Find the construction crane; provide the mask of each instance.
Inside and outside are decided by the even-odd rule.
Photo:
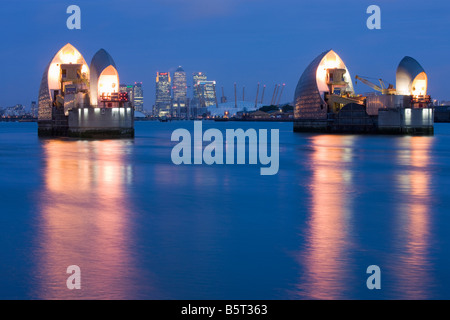
[[[357,84],[357,80],[359,80],[363,83],[375,90],[381,92],[383,95],[394,94],[396,93],[396,91],[392,84],[391,84],[387,87],[382,79],[378,79],[381,85],[377,85],[366,79],[369,77],[364,77],[356,75],[355,78],[355,84]]]

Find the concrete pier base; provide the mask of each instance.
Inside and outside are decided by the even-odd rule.
[[[434,117],[432,108],[419,108],[415,109],[409,108],[390,109],[380,110],[378,116],[370,116],[365,113],[361,107],[353,106],[351,109],[349,104],[340,111],[334,118],[329,117],[329,120],[321,120],[313,119],[309,120],[303,119],[298,119],[294,121],[293,128],[294,132],[330,133],[367,134],[383,134],[406,135],[434,135]]]
[[[293,126],[294,132],[311,132],[324,133],[329,132],[331,131],[331,127],[328,120],[297,120],[293,122]]]
[[[94,139],[109,139],[130,138],[134,138],[135,132],[133,128],[110,128],[108,129],[87,129],[71,130],[73,129],[68,130],[67,136],[75,138]]]
[[[383,134],[419,135],[434,135],[434,117],[432,108],[400,108],[398,109],[388,109],[379,111],[378,120],[378,131]]]
[[[77,108],[70,110],[68,116],[60,114],[56,111],[53,112],[53,120],[41,121],[38,122],[38,135],[41,137],[63,137],[86,138],[102,139],[133,138],[135,133],[134,128],[134,111],[132,107],[114,108],[99,108],[88,107],[84,108]]]

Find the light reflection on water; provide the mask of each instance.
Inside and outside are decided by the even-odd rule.
[[[350,263],[347,252],[351,244],[348,235],[351,231],[349,221],[352,217],[351,201],[352,173],[350,169],[353,159],[354,137],[335,135],[337,136],[319,135],[311,138],[312,151],[309,159],[306,159],[312,172],[312,176],[309,182],[310,201],[309,206],[310,215],[307,222],[306,249],[299,257],[299,262],[305,265],[305,273],[301,279],[298,288],[305,297],[316,299],[335,299],[342,298],[343,289],[346,285],[346,278],[342,271],[348,269]]]
[[[132,142],[124,140],[80,141],[47,140],[42,143],[45,157],[43,172],[45,183],[40,191],[41,199],[39,232],[37,241],[40,246],[37,264],[40,268],[39,273],[41,286],[36,292],[37,297],[45,299],[62,298],[98,298],[107,297],[113,299],[127,298],[133,294],[133,286],[130,281],[135,262],[132,251],[130,219],[132,219],[132,209],[125,186],[131,184],[133,177],[133,166],[125,159],[132,149]],[[77,265],[81,268],[82,278],[82,291],[69,291],[65,285],[68,276],[65,269],[70,265]]]
[[[393,243],[397,250],[398,254],[392,258],[395,273],[397,282],[395,287],[399,288],[397,293],[399,298],[410,299],[425,299],[429,298],[430,287],[433,283],[429,253],[430,247],[430,215],[432,215],[432,196],[430,191],[431,177],[427,169],[430,164],[431,151],[433,139],[429,137],[407,137],[398,140],[399,150],[397,160],[401,168],[397,173],[395,186],[400,196],[396,205],[398,214],[396,219],[397,229]]]
[[[274,176],[259,176],[259,166],[236,165],[198,166],[174,166],[170,160],[172,131],[180,127],[192,130],[192,122],[138,123],[136,140],[91,141],[39,140],[31,124],[0,124],[0,193],[3,197],[0,218],[0,298],[67,298],[232,299],[259,299],[450,298],[450,233],[449,203],[450,177],[450,127],[438,127],[435,137],[361,136],[295,134],[290,123],[226,123],[204,122],[204,128],[280,128],[280,172]],[[66,288],[66,267],[75,264],[82,269],[82,291],[71,291]],[[373,264],[380,265],[382,273],[382,291],[368,291],[366,268]]]
[[[432,272],[433,267],[430,252],[430,221],[432,213],[433,195],[431,191],[430,161],[433,138],[427,137],[404,137],[386,138],[388,143],[393,143],[394,158],[379,156],[392,169],[393,177],[389,171],[377,172],[371,167],[378,159],[368,160],[366,165],[359,163],[361,157],[355,161],[354,156],[366,152],[360,142],[361,137],[337,135],[333,136],[321,135],[310,138],[312,149],[308,161],[311,172],[308,188],[310,195],[310,206],[307,223],[303,237],[305,242],[298,256],[298,262],[303,270],[297,286],[297,295],[302,298],[321,299],[338,299],[354,297],[358,287],[364,293],[365,279],[369,276],[363,273],[366,267],[372,264],[380,264],[384,281],[383,287],[384,291],[380,297],[402,299],[424,299],[434,297],[435,281]],[[375,235],[375,240],[363,248],[357,240],[360,219],[367,219],[367,215],[377,215],[381,228],[367,229]],[[382,207],[387,212],[379,212],[375,208],[365,212],[358,209],[358,205],[353,203],[361,193],[367,193],[369,202],[368,206],[375,205]],[[372,248],[378,251],[384,246],[390,247],[388,252],[380,252],[365,264],[361,264],[361,256]],[[369,185],[368,181],[379,183],[383,186],[381,190]],[[363,238],[372,236],[360,232]],[[392,230],[392,234],[385,234],[388,228]]]

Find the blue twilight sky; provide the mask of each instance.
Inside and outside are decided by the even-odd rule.
[[[221,86],[225,87],[225,95],[232,100],[234,81],[238,84],[238,93],[242,98],[242,86],[246,86],[246,100],[254,101],[258,82],[267,85],[265,102],[269,103],[275,83],[287,83],[281,102],[292,102],[296,84],[304,69],[317,55],[328,49],[333,49],[343,58],[353,78],[356,74],[380,78],[395,84],[395,69],[405,54],[416,58],[429,75],[429,92],[434,98],[450,100],[450,89],[446,78],[450,73],[450,0],[419,1],[415,0],[314,0],[108,0],[72,1],[58,0],[0,0],[0,29],[1,37],[0,108],[20,103],[28,106],[32,100],[36,100],[43,71],[55,53],[69,41],[82,53],[89,64],[97,49],[104,48],[112,55],[118,68],[121,83],[144,82],[145,109],[150,109],[154,102],[155,71],[173,71],[181,64],[188,74],[188,85],[192,81],[190,75],[195,71],[204,71],[209,79],[218,81],[219,96]],[[380,5],[382,12],[382,30],[370,30],[366,28],[367,7],[372,4]],[[68,30],[66,9],[72,3],[81,7],[82,30]],[[355,88],[360,94],[371,90],[359,82]]]

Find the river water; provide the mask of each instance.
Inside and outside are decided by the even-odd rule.
[[[434,137],[334,135],[301,134],[292,132],[292,123],[203,122],[204,128],[280,129],[280,161],[278,175],[260,176],[260,165],[174,165],[171,160],[171,133],[179,127],[193,131],[193,122],[137,122],[135,140],[102,140],[38,139],[36,123],[0,123],[0,299],[450,299],[450,124],[436,124]],[[72,264],[81,268],[81,290],[69,290],[66,285],[67,269]],[[366,285],[369,265],[378,265],[381,271],[381,290],[369,290]]]

